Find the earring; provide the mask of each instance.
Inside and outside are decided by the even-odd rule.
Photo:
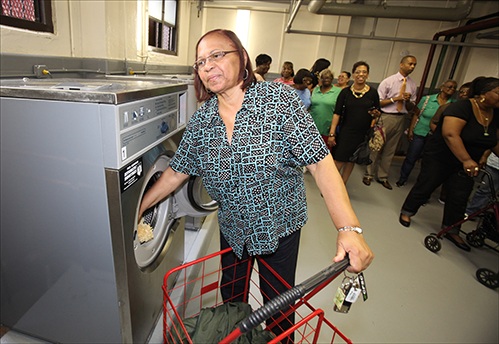
[[[485,100],[485,98],[483,97],[482,98],[481,96],[480,101],[482,104]]]
[[[249,74],[248,70],[246,68],[245,70],[245,74],[243,78],[243,80],[246,80],[248,78]]]

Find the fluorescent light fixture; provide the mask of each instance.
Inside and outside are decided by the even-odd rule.
[[[236,23],[236,34],[245,48],[248,49],[248,36],[249,30],[250,14],[250,10],[237,10]]]
[[[144,30],[144,23],[143,19],[144,15],[143,10],[143,4],[141,0],[137,1],[137,19],[136,40],[136,44],[137,54],[139,54],[139,56],[143,55],[143,42],[144,38],[143,36],[145,31]]]

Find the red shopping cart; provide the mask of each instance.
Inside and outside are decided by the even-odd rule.
[[[234,331],[224,338],[220,343],[230,343],[245,333],[252,330],[263,322],[268,321],[264,331],[271,331],[292,313],[294,313],[296,323],[267,343],[278,343],[286,339],[293,338],[293,343],[353,343],[326,318],[323,310],[312,306],[309,302],[311,298],[324,288],[344,270],[348,267],[349,261],[346,259],[321,271],[300,284],[292,288],[263,260],[259,260],[259,264],[264,264],[278,280],[287,285],[288,290],[265,303],[262,300],[259,280],[261,277],[256,266],[243,261],[238,262],[237,265],[248,266],[245,277],[247,287],[244,291],[244,302],[249,304],[253,309],[257,309],[241,322]],[[203,309],[221,306],[224,302],[220,292],[220,283],[223,270],[221,266],[221,257],[224,253],[231,252],[230,248],[212,254],[180,266],[168,272],[164,278],[163,290],[164,294],[163,307],[163,335],[165,343],[194,343],[185,325],[185,320],[198,316]],[[172,279],[176,279],[176,283],[167,284]],[[175,284],[170,289],[166,286]],[[223,269],[235,268],[230,266]]]

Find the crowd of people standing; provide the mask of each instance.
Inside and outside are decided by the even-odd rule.
[[[399,223],[406,227],[410,227],[411,219],[422,205],[426,204],[434,190],[441,186],[440,202],[444,204],[442,228],[449,226],[471,213],[480,209],[490,190],[486,184],[474,194],[473,198],[468,202],[473,186],[473,179],[483,167],[492,173],[493,182],[499,186],[499,170],[496,126],[499,103],[498,78],[479,77],[462,85],[459,89],[456,81],[451,79],[444,81],[437,91],[417,99],[417,86],[411,75],[417,65],[417,57],[408,54],[400,60],[398,72],[382,80],[377,89],[367,83],[370,65],[361,60],[354,64],[351,72],[343,70],[338,76],[336,84],[328,59],[317,59],[311,69],[300,69],[293,87],[299,94],[305,107],[310,113],[326,145],[329,149],[343,181],[346,184],[355,166],[353,157],[357,149],[366,139],[366,134],[377,122],[383,128],[384,146],[378,151],[371,151],[369,159],[371,163],[364,166],[363,184],[369,187],[374,179],[389,191],[393,189],[389,179],[393,159],[403,140],[407,139],[408,145],[395,185],[400,188],[406,185],[417,162],[421,160],[421,168],[415,184],[409,192],[400,212]],[[444,236],[461,249],[470,249],[459,236],[459,228],[455,228]],[[288,83],[290,79],[289,62],[285,62],[279,79],[273,81]],[[480,127],[484,128],[484,134],[480,134]]]

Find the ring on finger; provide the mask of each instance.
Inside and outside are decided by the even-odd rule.
[[[467,172],[471,172],[471,169],[466,169]]]

